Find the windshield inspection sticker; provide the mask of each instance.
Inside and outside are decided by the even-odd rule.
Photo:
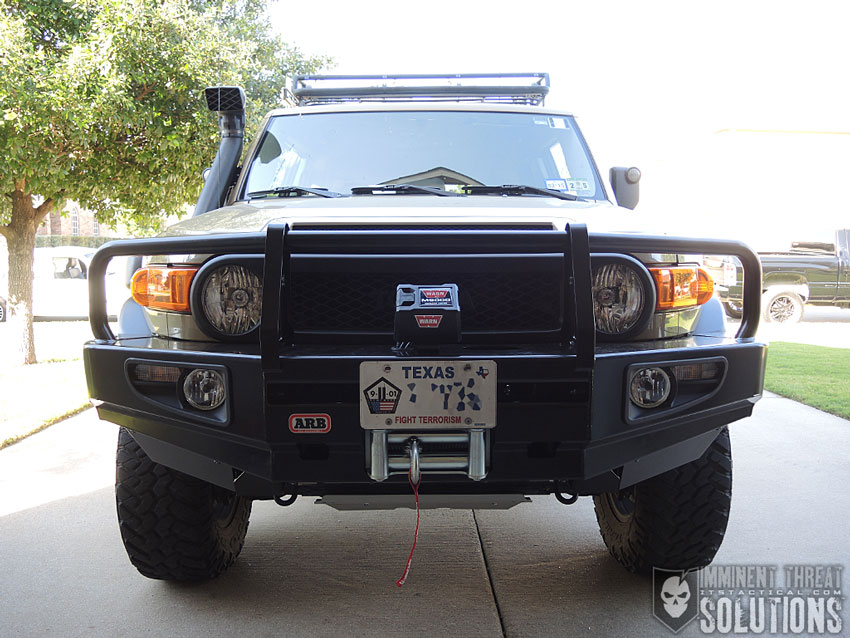
[[[590,190],[590,184],[588,180],[582,179],[571,179],[566,180],[568,191]]]
[[[546,189],[557,190],[562,191],[567,190],[567,181],[560,179],[553,180],[546,180]]]
[[[556,117],[550,117],[549,120],[549,124],[551,128],[562,129],[567,129],[566,122],[564,118]]]

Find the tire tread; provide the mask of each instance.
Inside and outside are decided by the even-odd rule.
[[[223,489],[152,461],[124,427],[120,429],[118,441],[116,483],[116,499],[119,527],[124,545],[131,562],[142,574],[150,578],[168,580],[198,580],[214,578],[225,571],[241,552],[247,530],[251,507],[249,500],[237,496],[231,513],[224,525],[217,518],[213,502],[217,492]]]
[[[732,470],[731,449],[728,431],[725,427],[703,456],[694,461],[642,482],[634,487],[635,509],[628,521],[619,521],[613,514],[605,495],[594,496],[595,509],[601,535],[612,556],[631,572],[648,572],[654,567],[674,570],[698,568],[709,564],[718,551],[724,536],[730,511],[732,487]]]

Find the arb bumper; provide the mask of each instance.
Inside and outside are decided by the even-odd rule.
[[[295,493],[312,495],[395,494],[407,491],[407,473],[422,472],[423,492],[450,494],[600,493],[625,487],[700,457],[722,426],[749,415],[761,395],[766,346],[753,340],[759,309],[760,270],[757,257],[742,244],[659,237],[590,235],[578,224],[565,232],[397,232],[371,233],[301,232],[273,226],[263,235],[174,238],[114,242],[100,250],[91,265],[91,320],[96,339],[85,345],[85,362],[90,394],[102,418],[126,426],[153,460],[256,499]],[[555,331],[528,334],[465,332],[460,343],[405,349],[357,334],[309,333],[290,312],[299,303],[287,286],[303,269],[340,260],[348,270],[400,262],[420,267],[426,255],[439,255],[441,267],[474,270],[490,259],[515,259],[524,268],[557,265],[561,290]],[[256,343],[193,342],[155,336],[126,338],[113,336],[102,309],[102,277],[108,260],[117,254],[260,254],[264,278],[262,323]],[[741,258],[748,279],[743,322],[736,338],[694,335],[663,340],[596,343],[590,284],[590,263],[594,255],[654,253],[682,254],[727,252]],[[398,402],[423,402],[422,392],[469,409],[460,417],[427,416],[428,410],[404,412]],[[221,392],[221,403],[199,410],[187,401],[188,378],[203,380],[201,392]],[[659,401],[640,403],[635,395],[657,392]],[[364,409],[381,418],[363,420]],[[461,250],[470,252],[475,258],[458,259]]]

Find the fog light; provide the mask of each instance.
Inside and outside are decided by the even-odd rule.
[[[218,407],[225,401],[226,393],[224,380],[221,374],[215,370],[207,369],[194,369],[184,379],[183,389],[186,400],[191,406],[201,410],[212,410]]]
[[[632,403],[642,408],[654,408],[660,406],[668,399],[671,389],[671,383],[668,374],[660,368],[656,367],[638,369],[633,375],[630,382],[630,395]]]

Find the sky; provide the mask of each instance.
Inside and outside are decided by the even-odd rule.
[[[850,169],[850,88],[848,82],[850,3],[842,2],[628,2],[445,2],[295,2],[280,0],[270,10],[274,30],[307,54],[331,55],[335,60],[326,72],[355,74],[499,72],[549,72],[552,86],[546,105],[575,113],[603,174],[613,165],[638,165],[643,171],[640,213],[658,219],[674,218],[696,229],[707,228],[718,236],[743,236],[758,248],[800,238],[795,227],[803,211],[810,227],[827,228],[850,225],[849,205],[841,199]]]

